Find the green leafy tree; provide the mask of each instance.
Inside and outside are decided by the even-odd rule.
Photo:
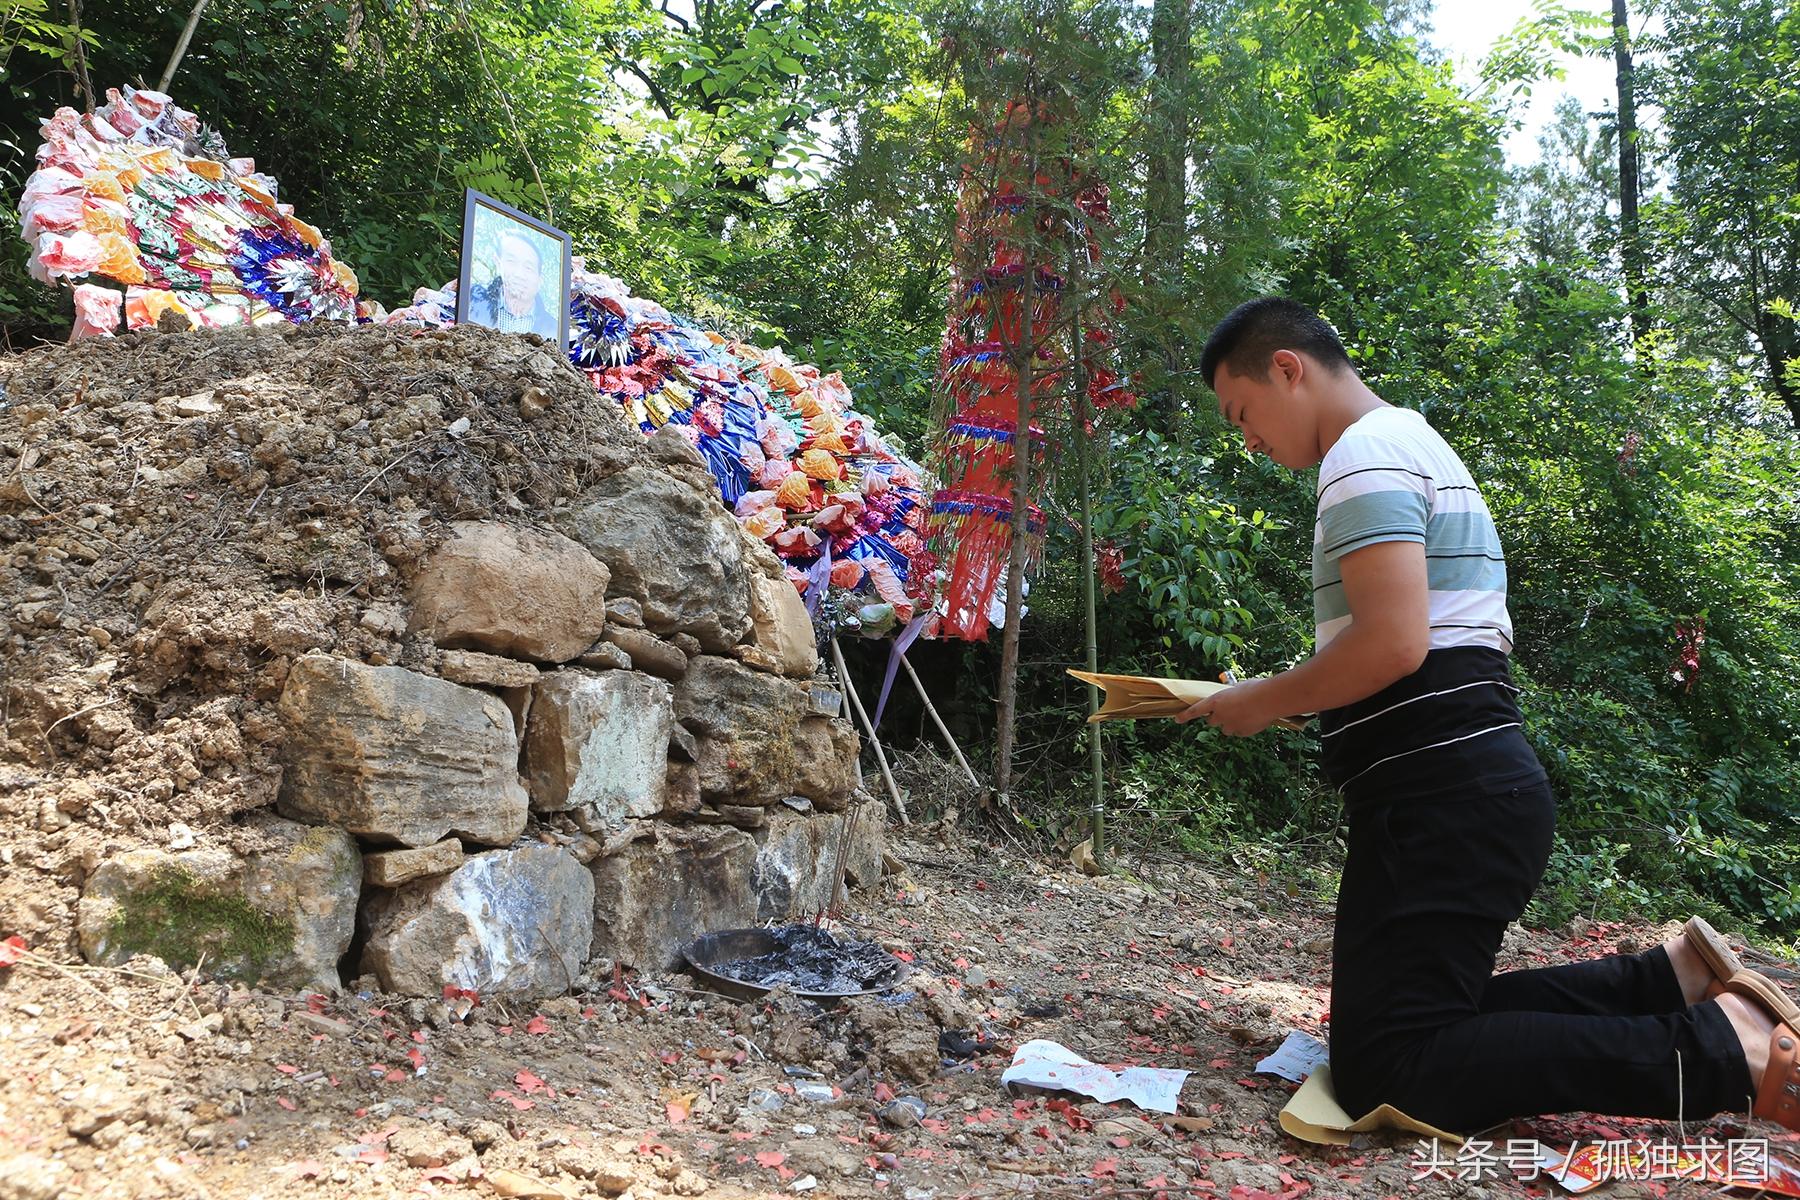
[[[1666,286],[1694,300],[1706,319],[1696,343],[1728,360],[1746,349],[1760,360],[1762,382],[1786,408],[1796,428],[1800,428],[1800,391],[1790,377],[1789,365],[1800,357],[1800,325],[1780,307],[1800,297],[1800,185],[1795,148],[1800,145],[1800,8],[1775,0],[1676,0],[1664,8],[1665,29],[1653,67],[1646,71],[1649,93],[1661,107],[1661,154],[1668,176],[1667,194],[1646,207],[1645,217],[1660,242]]]

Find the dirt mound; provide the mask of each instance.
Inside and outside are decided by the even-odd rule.
[[[316,325],[265,330],[135,334],[0,358],[0,700],[0,926],[46,949],[70,948],[77,887],[99,861],[138,844],[178,849],[202,828],[244,853],[257,835],[230,818],[273,801],[279,728],[274,708],[294,656],[314,650],[434,672],[437,649],[407,635],[403,599],[410,574],[455,518],[548,519],[586,488],[644,456],[643,438],[547,343],[472,327],[425,331]]]

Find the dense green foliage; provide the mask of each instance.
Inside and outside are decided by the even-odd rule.
[[[1378,393],[1427,413],[1483,481],[1506,544],[1530,727],[1562,801],[1560,843],[1539,914],[1711,905],[1789,933],[1800,927],[1800,809],[1800,401],[1800,201],[1797,7],[1786,0],[1667,0],[1656,39],[1638,47],[1649,329],[1634,342],[1622,279],[1616,134],[1610,117],[1566,110],[1533,167],[1509,170],[1500,152],[1515,95],[1541,80],[1552,47],[1608,55],[1603,21],[1553,10],[1506,41],[1471,88],[1422,40],[1420,5],[1376,0],[1157,0],[1151,7],[1078,0],[1082,45],[1038,39],[1043,62],[1109,60],[1069,97],[1090,162],[1113,186],[1105,269],[1132,301],[1119,321],[1147,401],[1109,433],[1092,536],[1120,547],[1125,587],[1102,602],[1102,666],[1200,676],[1276,669],[1308,653],[1312,482],[1244,455],[1190,367],[1211,322],[1244,297],[1278,289],[1321,307]],[[460,188],[471,184],[555,219],[593,263],[648,295],[846,370],[862,404],[917,449],[927,432],[971,86],[984,61],[966,39],[1030,16],[1024,0],[993,0],[979,12],[922,0],[725,0],[336,5],[297,0],[213,0],[172,90],[282,180],[284,196],[329,233],[375,297],[392,305],[452,275]],[[1326,855],[1338,809],[1319,781],[1305,734],[1231,741],[1158,723],[1107,732],[1110,785],[1122,835]],[[1083,696],[1061,670],[1082,655],[1075,509],[1064,469],[1048,504],[1057,520],[1025,633],[1020,769],[1029,819],[1058,830],[1086,803]],[[27,3],[0,29],[9,99],[0,183],[15,193],[28,169],[36,116],[73,97],[72,38],[61,7]],[[119,0],[86,14],[85,59],[96,86],[158,76],[187,14],[142,0]],[[921,661],[958,672],[947,704],[965,736],[986,735],[994,654],[982,649],[921,651]],[[6,237],[0,311],[16,328],[55,323],[57,298],[24,279],[18,239]],[[1704,620],[1699,671],[1677,674],[1681,633]]]

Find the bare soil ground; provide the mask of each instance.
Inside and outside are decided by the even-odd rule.
[[[530,1006],[398,999],[373,993],[279,995],[146,970],[85,968],[31,955],[1,972],[0,1197],[776,1196],[997,1197],[1334,1197],[1554,1195],[1548,1179],[1421,1180],[1412,1139],[1387,1133],[1328,1150],[1283,1135],[1275,1118],[1295,1086],[1253,1068],[1292,1028],[1326,1036],[1330,912],[1274,882],[1191,860],[1125,861],[1131,876],[1101,877],[968,842],[967,834],[939,826],[897,843],[904,870],[858,896],[847,926],[910,958],[915,971],[901,992],[824,1009],[782,994],[744,1004],[707,993],[688,978],[620,978],[613,987]],[[1190,1068],[1177,1118],[1060,1095],[1007,1095],[998,1081],[1013,1046],[1032,1037],[1055,1039],[1099,1062]],[[1668,934],[1662,927],[1580,924],[1571,930],[1508,933],[1503,968],[1645,948]],[[1682,1139],[1672,1123],[1571,1117],[1514,1122],[1485,1136],[1544,1140]],[[1701,1185],[1615,1182],[1605,1189],[1614,1198],[1701,1192]],[[1684,1140],[1744,1136],[1743,1120],[1687,1124]],[[1748,1133],[1797,1158],[1796,1136],[1757,1122]],[[909,1095],[925,1103],[922,1121],[892,1103]]]

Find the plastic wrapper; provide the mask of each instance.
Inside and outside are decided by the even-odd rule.
[[[28,262],[28,270],[32,277],[44,283],[52,283],[59,279],[75,279],[93,272],[101,261],[102,249],[99,239],[82,229],[67,234],[49,233],[40,234]]]
[[[75,319],[70,340],[91,336],[113,336],[121,322],[124,295],[114,289],[84,284],[74,287]]]
[[[125,311],[127,327],[134,330],[153,327],[157,325],[164,313],[172,311],[184,316],[192,317],[190,310],[172,292],[162,289],[131,287],[126,290]]]

